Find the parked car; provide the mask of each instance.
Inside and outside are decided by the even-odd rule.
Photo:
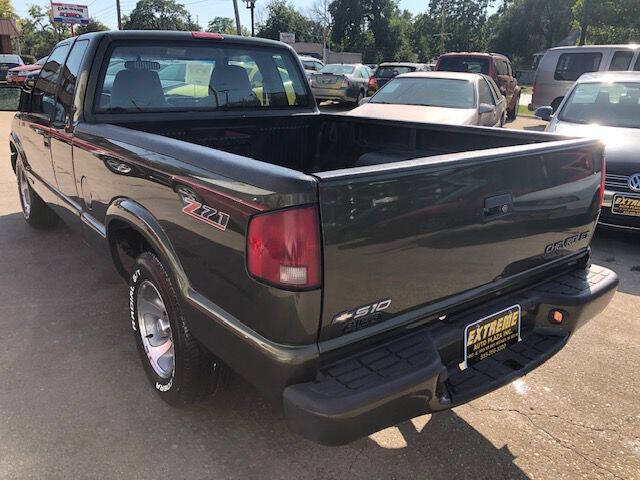
[[[9,70],[15,67],[25,65],[22,59],[19,55],[11,54],[0,54],[0,83],[6,83],[7,79],[6,78]]]
[[[603,204],[599,221],[600,225],[640,231],[640,158],[638,145],[640,145],[640,72],[597,72],[583,74],[574,85],[558,108],[554,116],[552,106],[539,107],[536,111],[536,115],[550,122],[546,131],[575,136],[584,136],[600,138],[606,145],[606,179]]]
[[[403,62],[382,62],[376,69],[373,74],[369,89],[373,92],[382,87],[390,80],[395,77],[402,74],[414,72],[429,71],[427,64]]]
[[[314,74],[309,77],[311,88],[316,99],[319,102],[327,100],[332,100],[342,102],[352,102],[357,105],[361,99],[367,95],[370,73],[369,69],[365,66],[361,64],[328,64],[318,73]]]
[[[532,102],[529,106],[529,110],[534,110],[542,106],[551,106],[556,110],[574,83],[582,74],[597,71],[613,71],[640,70],[640,47],[636,45],[590,45],[586,46],[558,47],[547,50],[538,65],[533,85]]]
[[[383,87],[372,97],[364,99],[359,107],[349,112],[349,115],[409,121],[502,127],[506,120],[506,100],[490,77],[480,74],[449,72],[422,72],[398,75]]]
[[[46,61],[47,57],[43,57],[33,64],[17,66],[9,69],[6,76],[6,80],[7,84],[12,85],[22,85],[29,75],[30,76],[37,75],[42,67]]]
[[[598,215],[604,165],[602,144],[596,139],[577,139],[551,134],[320,114],[294,50],[281,42],[198,32],[126,31],[94,32],[63,40],[55,47],[32,90],[23,90],[22,108],[13,119],[10,148],[24,219],[33,228],[49,228],[60,218],[112,261],[126,283],[121,299],[149,384],[165,402],[181,407],[221,388],[228,367],[283,404],[285,418],[293,431],[324,444],[341,444],[419,415],[452,408],[507,384],[541,365],[564,347],[573,333],[608,305],[618,284],[615,272],[591,265],[589,245]],[[203,60],[203,70],[215,59],[205,98],[163,92],[157,64],[188,62]],[[263,101],[253,91],[245,66],[255,62],[263,77]],[[111,64],[125,62],[106,92],[103,87]],[[286,70],[296,97],[290,101],[279,69]],[[564,189],[576,191],[583,200],[567,205]],[[522,202],[522,196],[538,192],[538,200]],[[120,372],[111,371],[109,382],[117,385]],[[163,408],[156,415],[172,415]]]
[[[517,117],[521,88],[518,84],[516,74],[513,70],[510,60],[504,55],[493,53],[477,53],[458,52],[444,54],[439,57],[436,66],[436,71],[450,71],[480,73],[490,76],[498,86],[502,94],[506,97],[507,103],[507,118],[512,121]]]
[[[320,60],[314,57],[308,56],[298,55],[303,67],[308,78],[312,74],[321,71],[325,64]]]

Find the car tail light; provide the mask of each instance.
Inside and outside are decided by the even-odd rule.
[[[606,173],[606,158],[604,152],[602,154],[602,160],[601,177],[599,197],[599,202],[598,207],[601,208],[603,203],[605,187]]]
[[[342,88],[348,88],[350,85],[349,79],[348,78],[344,78],[341,85]]]
[[[225,37],[221,34],[216,32],[214,32],[192,31],[191,33],[193,38],[202,39],[208,39],[223,40],[224,38]]]
[[[319,287],[321,282],[321,264],[319,216],[316,206],[307,206],[259,214],[253,217],[249,223],[247,239],[247,268],[249,273],[257,279],[284,289],[307,289]]]
[[[377,79],[374,77],[370,77],[368,85],[369,90],[370,89],[377,89],[378,87]]]

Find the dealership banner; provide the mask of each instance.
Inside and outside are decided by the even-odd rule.
[[[53,21],[58,23],[75,24],[88,24],[90,20],[88,12],[88,5],[83,5],[56,3],[51,2],[51,13]]]

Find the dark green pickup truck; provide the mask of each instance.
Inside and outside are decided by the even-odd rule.
[[[542,364],[564,346],[574,331],[606,307],[618,284],[615,273],[590,264],[589,244],[602,203],[604,165],[603,146],[597,141],[539,133],[390,121],[319,113],[298,58],[290,48],[278,42],[195,32],[119,32],[90,33],[58,43],[36,81],[24,91],[9,143],[26,222],[39,229],[53,226],[59,217],[110,258],[130,287],[121,294],[130,307],[129,321],[151,384],[166,401],[181,406],[221,387],[228,367],[283,404],[291,429],[320,443],[341,444],[420,414],[451,408],[506,384]]]

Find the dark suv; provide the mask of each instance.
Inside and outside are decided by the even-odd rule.
[[[501,92],[507,98],[507,115],[510,120],[514,120],[517,116],[521,90],[517,83],[517,79],[508,57],[495,53],[457,52],[445,54],[439,57],[436,66],[436,71],[450,71],[480,73],[491,76],[499,87]]]

